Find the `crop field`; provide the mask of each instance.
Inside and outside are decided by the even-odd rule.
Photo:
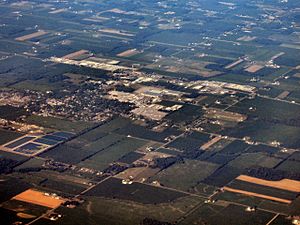
[[[4,173],[3,174],[12,172],[13,168],[19,164],[24,162],[28,159],[26,156],[12,153],[10,152],[4,151],[0,151],[0,156],[1,168],[0,173]]]
[[[22,134],[16,132],[4,130],[0,129],[0,145],[4,144],[13,140],[22,136]]]
[[[285,203],[259,197],[242,194],[241,193],[225,191],[221,193],[216,196],[220,201],[228,201],[249,206],[256,206],[264,210],[270,210],[278,213],[282,213],[287,215],[298,214],[299,212],[299,199],[294,200],[292,203],[288,204]]]
[[[204,77],[213,77],[219,74],[220,74],[220,72],[211,70],[206,68],[206,67],[212,63],[208,62],[202,61],[197,60],[187,59],[183,62],[177,62],[172,59],[173,58],[167,57],[165,57],[161,59],[160,58],[159,62],[149,65],[145,68],[152,69],[158,69],[158,68],[168,72],[172,72],[182,74],[189,74]],[[180,52],[177,56],[181,55]]]
[[[170,136],[173,135],[178,135],[182,132],[181,131],[171,128],[167,129],[162,132],[155,132],[151,130],[144,128],[146,127],[136,125],[134,124],[130,124],[116,131],[115,132],[122,135],[129,135],[133,137],[144,139],[152,141],[161,142],[165,142],[165,138]]]
[[[201,146],[210,140],[210,135],[203,133],[198,132],[194,132],[184,137],[180,137],[169,143],[168,143],[166,147],[179,150],[180,151],[182,156],[188,158],[193,159],[200,158],[202,153],[205,151],[201,150]]]
[[[119,53],[117,56],[120,57],[130,57],[135,55],[139,53],[140,52],[135,49],[130,49]]]
[[[144,156],[143,154],[135,152],[131,152],[125,155],[117,161],[125,163],[130,164]]]
[[[239,73],[234,73],[234,71],[230,71],[232,72],[225,73],[216,77],[209,79],[220,81],[226,82],[230,82],[240,84],[248,84],[248,83],[251,78],[248,77],[250,76],[246,76]],[[233,68],[234,70],[236,69],[234,68]],[[242,65],[244,64],[239,64]]]
[[[154,43],[156,43],[156,40],[159,43],[165,43],[179,45],[185,46],[190,42],[197,42],[197,38],[187,33],[182,33],[174,31],[165,31],[153,35],[150,37],[148,38]]]
[[[294,152],[291,156],[290,154],[289,160],[291,160],[300,161],[300,152],[298,151]]]
[[[232,155],[236,154],[240,154],[247,150],[250,146],[247,144],[241,141],[237,140],[234,141],[223,148],[219,153],[223,154]]]
[[[32,115],[34,116],[27,117],[26,121],[29,123],[35,124],[39,126],[45,127],[54,130],[62,130],[67,131],[74,132],[76,133],[91,127],[94,125],[91,123],[84,122],[80,122],[68,121],[68,120],[51,117],[43,117]]]
[[[5,202],[1,204],[1,207],[5,209],[10,210],[15,212],[17,217],[25,219],[33,219],[41,215],[46,212],[49,208],[47,207],[42,206],[29,203],[12,199],[10,200]]]
[[[256,153],[260,152],[272,155],[282,155],[281,151],[280,153],[280,148],[276,147],[268,146],[269,145],[265,145],[259,144],[261,145],[256,145],[252,146],[249,148],[247,150],[248,153]]]
[[[1,203],[10,199],[16,195],[26,190],[32,186],[32,185],[18,179],[1,175],[1,178],[2,182],[0,182],[0,201]]]
[[[47,65],[47,64],[39,60],[34,59],[30,60],[25,57],[17,56],[13,56],[15,57],[10,57],[4,60],[1,60],[0,63],[1,68],[0,71],[1,77],[3,77],[7,82],[6,86],[11,84],[12,85],[16,84],[19,82],[29,79],[34,80],[38,80],[36,79],[40,78],[40,74],[47,74],[44,66]],[[7,44],[6,48],[12,44],[7,43],[4,43],[0,41],[0,43]],[[19,46],[16,48],[20,49]],[[3,46],[0,46],[0,50],[1,48]],[[25,75],[24,71],[26,71]],[[31,46],[26,46],[29,47]]]
[[[291,221],[284,216],[280,216],[282,215],[278,216],[271,224],[272,225],[290,225]]]
[[[43,157],[52,158],[58,161],[68,163],[74,163],[72,164],[78,163],[83,160],[97,153],[98,152],[102,151],[110,146],[114,145],[121,141],[124,137],[115,134],[111,134],[102,137],[93,142],[83,141],[80,140],[80,137],[76,139],[74,139],[55,148],[48,151],[42,154]]]
[[[48,151],[41,154],[42,157],[54,159],[57,161],[65,163],[72,163],[74,164],[79,162],[86,157],[94,153],[94,152],[82,150],[80,147],[76,148],[71,146],[70,144],[66,143]],[[96,148],[95,151],[98,151]]]
[[[203,155],[207,154],[209,157],[213,155],[216,154],[220,153],[221,155],[220,151],[233,142],[233,140],[227,139],[220,139],[220,141],[219,141],[212,146],[207,150],[205,152]],[[223,155],[230,156],[235,156],[237,155],[225,154]],[[207,159],[208,157],[204,158]]]
[[[31,221],[33,219],[20,218],[15,211],[10,210],[0,207],[0,216],[1,218],[5,218],[5,220],[0,222],[4,225],[11,225],[15,220],[19,221],[23,223],[27,223]]]
[[[226,191],[238,193],[246,195],[258,197],[274,201],[278,201],[278,202],[290,204],[291,202],[291,200],[281,198],[277,197],[275,197],[267,195],[261,194],[254,192],[241,190],[228,187],[224,187],[225,192]]]
[[[30,48],[30,46],[25,44],[20,43],[16,44],[18,43],[13,43],[5,40],[1,40],[0,43],[0,51],[8,51],[10,49],[15,49],[15,51],[20,53],[24,51],[28,51]]]
[[[195,150],[199,150],[200,152],[200,148],[204,142],[200,140],[195,139],[187,137],[182,137],[178,138],[167,145],[168,148],[174,148],[183,151]]]
[[[222,138],[218,136],[216,137],[215,137],[206,143],[201,146],[202,151],[203,150],[207,150],[208,149],[212,146],[218,142],[222,139]]]
[[[233,180],[243,172],[243,169],[238,168],[225,165],[225,166],[218,169],[204,180],[203,183],[219,187],[222,187],[229,183],[229,182]]]
[[[62,204],[64,201],[65,200],[55,198],[51,196],[46,196],[45,193],[31,189],[29,189],[13,197],[13,199],[20,201],[21,201],[34,204],[39,205],[50,208],[55,208]]]
[[[199,224],[204,223],[209,223],[209,217],[208,219],[207,215],[212,215],[216,214],[222,210],[224,209],[224,207],[217,205],[207,205],[203,204],[199,207],[191,214],[186,218],[178,223],[181,225]],[[204,219],[205,218],[207,219]]]
[[[256,196],[245,195],[240,193],[234,192],[225,191],[216,195],[215,197],[222,201],[229,201],[235,203],[251,206],[261,206],[262,203],[266,201],[267,202],[273,202],[273,201],[261,198],[255,197]],[[285,207],[288,205],[284,203],[275,202],[277,203],[275,204],[279,204]],[[262,209],[264,209],[263,206]]]
[[[130,125],[130,121],[126,119],[119,117],[116,118],[106,123],[98,128],[94,129],[100,132],[107,133],[112,132],[119,129],[123,127],[126,127],[129,123]]]
[[[258,197],[272,200],[285,203],[290,203],[297,197],[298,193],[292,191],[280,189],[276,187],[269,187],[264,185],[252,183],[240,180],[234,180],[228,185],[224,188],[225,190],[239,193]]]
[[[147,143],[146,141],[131,138],[127,138],[114,145],[108,147],[89,158],[80,163],[79,165],[97,170],[104,170],[107,166],[108,168],[109,164],[121,158],[127,154],[141,147]]]
[[[151,178],[152,181],[158,181],[161,185],[181,190],[188,191],[214,172],[220,165],[207,162],[195,160],[186,160],[182,163],[177,163],[166,169],[158,173],[158,174]]]
[[[46,178],[46,181],[40,183],[40,187],[44,190],[46,190],[53,191],[57,193],[62,194],[65,196],[73,196],[77,194],[79,194],[87,188],[87,183],[83,184],[84,183],[80,184],[74,182],[68,181],[62,179],[58,179],[54,177],[55,178]]]
[[[120,179],[114,178],[110,178],[103,182],[92,189],[85,194],[87,196],[94,196],[110,198],[115,198],[137,202],[145,204],[154,204],[165,203],[174,201],[179,198],[186,196],[187,195],[180,192],[165,189],[157,187],[134,182],[134,183],[129,185],[123,184]]]
[[[168,119],[175,122],[186,123],[190,122],[190,121],[203,115],[203,113],[202,108],[197,106],[191,105],[186,104],[180,109],[166,116],[166,119]]]
[[[238,156],[234,155],[230,155],[217,153],[215,154],[209,155],[208,158],[207,158],[204,160],[212,163],[215,163],[221,165],[225,165],[229,162],[233,160]]]
[[[99,197],[87,196],[84,203],[74,209],[64,208],[66,207],[60,207],[57,212],[67,216],[64,216],[61,221],[51,221],[43,220],[33,224],[38,225],[58,224],[62,222],[68,225],[80,225],[86,223],[93,225],[99,225],[99,223],[104,223],[107,225],[128,225],[139,224],[145,217],[156,219],[160,221],[173,222],[182,216],[204,199],[192,197],[184,197],[167,204],[160,204],[154,205],[150,204],[142,204],[129,201],[125,201],[117,199],[110,199]]]
[[[244,153],[236,158],[232,161],[230,161],[228,165],[230,166],[239,168],[244,169],[249,168],[256,165],[259,166],[263,167],[272,168],[274,167],[282,161],[282,159],[274,157],[269,156],[263,153]]]
[[[28,161],[27,165],[22,165],[16,168],[13,176],[15,177],[22,178],[23,181],[32,184],[37,187],[44,192],[55,193],[59,194],[61,196],[65,196],[69,197],[80,193],[87,188],[89,183],[91,182],[89,178],[80,177],[70,174],[68,170],[63,172],[52,171],[38,164],[38,162],[32,162]]]
[[[15,172],[16,171],[24,169],[33,168],[38,168],[42,166],[44,164],[45,160],[40,158],[32,158],[30,159],[24,163],[14,168]]]
[[[246,212],[244,208],[240,206],[229,204],[231,205],[225,206],[211,205],[207,204],[209,205],[204,205],[200,207],[185,219],[179,223],[180,225],[201,224],[208,224],[229,225],[227,224],[234,225],[238,225],[243,224],[247,225],[260,224],[266,224],[276,215],[271,213],[263,211],[258,210],[253,213]]]
[[[147,180],[152,177],[160,171],[160,169],[158,168],[140,167],[132,167],[134,168],[129,168],[122,172],[116,175],[115,177],[121,179],[129,179],[135,182],[140,182],[142,183],[146,181],[144,180]]]
[[[222,134],[236,137],[241,138],[249,136],[252,140],[266,143],[270,143],[275,140],[279,141],[283,146],[293,148],[298,148],[300,145],[299,139],[297,135],[300,131],[300,127],[292,126],[281,124],[276,124],[268,122],[262,121],[250,121],[250,120],[240,124],[236,127],[232,129],[228,129],[222,132]]]
[[[250,118],[245,122],[238,125],[237,127],[230,131],[225,131],[224,134],[226,134],[240,137],[249,136],[251,139],[263,142],[271,142],[275,140],[279,141],[283,145],[288,147],[297,148],[299,145],[299,138],[294,134],[299,133],[300,129],[298,125],[295,121],[297,121],[298,116],[297,112],[300,110],[299,106],[293,104],[260,98],[256,98],[251,100],[247,99],[229,109],[232,111],[236,111],[241,112],[247,114]],[[250,107],[255,108],[255,112],[250,112],[249,109]],[[257,118],[254,120],[251,118]]]
[[[166,148],[160,148],[155,151],[166,154],[175,156],[181,153],[180,151]]]
[[[48,33],[46,32],[41,30],[41,31],[36,32],[31,34],[26,35],[16,38],[17,41],[26,41],[37,37],[42,36]]]
[[[102,127],[98,128],[100,127],[96,128],[88,132],[83,134],[84,135],[81,135],[76,139],[84,142],[94,142],[103,137],[107,135],[108,134],[100,131],[99,131],[101,128]]]
[[[260,204],[259,206],[264,209],[269,210],[273,210],[279,213],[283,213],[287,215],[295,215],[299,214],[300,210],[299,205],[300,207],[300,201],[299,197],[293,201],[289,204],[282,203],[268,200],[263,200]]]
[[[15,154],[10,152],[4,151],[0,151],[0,159],[3,158],[5,158],[13,160],[17,162],[21,162],[23,161],[25,162],[28,158],[28,157],[21,155]]]
[[[300,162],[295,160],[286,160],[284,161],[276,167],[276,169],[285,171],[293,173],[298,173],[300,170]]]
[[[279,122],[284,122],[286,119],[287,124],[289,120],[296,119],[298,115],[297,113],[300,109],[300,106],[297,105],[284,102],[272,100],[260,97],[257,97],[253,99],[246,99],[229,109],[231,111],[236,111],[240,112],[259,117],[261,119],[265,119],[270,121],[275,120],[279,120]],[[248,109],[248,108],[251,107],[256,107],[256,111],[250,113]]]
[[[300,181],[292,180],[288,179],[284,179],[277,181],[270,181],[257,178],[244,175],[241,175],[235,179],[244,181],[261,185],[266,186],[272,187],[285,190],[295,192],[299,192],[300,194]]]

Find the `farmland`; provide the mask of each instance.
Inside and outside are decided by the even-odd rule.
[[[279,225],[292,224],[300,215],[300,138],[300,93],[299,0],[253,0],[149,1],[126,0],[116,1],[77,0],[51,1],[41,0],[23,1],[0,1],[0,224],[66,225],[223,225]]]
[[[120,142],[110,147],[106,148],[106,149],[83,161],[80,165],[84,166],[98,170],[102,170],[109,166],[110,163],[116,161],[126,155],[126,154],[131,152],[146,144],[147,142],[139,140],[132,139],[128,139]]]
[[[100,222],[104,221],[106,224],[111,225],[119,224],[120,219],[122,219],[122,224],[130,225],[133,224],[137,224],[150,214],[151,214],[151,217],[160,221],[173,221],[177,219],[186,212],[201,201],[203,199],[197,198],[185,197],[177,200],[169,204],[161,204],[155,205],[143,204],[115,199],[109,199],[98,197],[86,197],[86,202],[80,207],[73,209],[77,212],[73,216],[73,210],[66,208],[59,208],[58,212],[66,215],[70,215],[63,218],[63,224],[74,224],[78,225],[84,223],[88,221],[89,224],[97,224]],[[48,225],[47,221],[41,221],[43,223]],[[89,216],[91,212],[92,217]],[[71,214],[73,219],[70,218]],[[176,213],[173,213],[175,209]],[[55,221],[54,224],[58,224]],[[40,224],[39,222],[34,224]]]
[[[249,224],[249,225],[254,223],[259,224],[263,224],[269,221],[274,215],[266,212],[258,211],[253,214],[249,215],[245,212],[243,208],[235,205],[228,205],[227,207],[215,205],[216,206],[204,205],[200,207],[192,214],[180,223],[178,224],[195,224],[200,223],[223,224],[231,224],[235,225],[242,224]],[[198,215],[209,215],[204,219],[199,219]],[[205,218],[201,216],[200,218]]]
[[[226,191],[230,191],[248,195],[252,195],[258,197],[264,198],[280,202],[287,203],[291,203],[293,199],[294,199],[298,196],[297,192],[292,191],[283,189],[276,186],[272,187],[254,183],[247,182],[238,179],[233,181],[227,186],[225,188]]]
[[[254,183],[266,186],[273,187],[285,190],[296,192],[300,192],[300,182],[298,181],[293,180],[285,179],[278,181],[269,181],[256,178],[243,175],[240,176],[236,178],[236,179],[252,183]]]
[[[220,165],[216,164],[195,160],[185,160],[184,162],[173,165],[165,170],[162,171],[150,179],[153,180],[157,180],[161,185],[169,187],[176,189],[187,191],[191,189],[195,186],[200,182],[213,173]]]
[[[101,197],[113,198],[113,197],[136,202],[147,204],[156,204],[170,202],[182,197],[186,196],[186,194],[174,191],[164,189],[156,187],[138,183],[134,183],[131,185],[126,185],[122,184],[121,180],[114,178],[110,178],[96,187],[90,191],[85,194],[88,196],[97,196]],[[127,194],[132,193],[131,196]]]
[[[51,208],[55,208],[64,202],[63,200],[57,199],[53,197],[50,197],[46,196],[42,193],[41,192],[30,189],[23,192],[18,195],[13,197],[13,199],[30,203],[47,207]]]

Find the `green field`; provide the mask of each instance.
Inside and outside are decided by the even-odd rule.
[[[4,144],[13,140],[22,136],[23,134],[11,131],[0,129],[0,145]]]
[[[51,117],[44,117],[33,115],[26,118],[26,122],[30,124],[33,124],[54,130],[67,131],[76,133],[84,130],[93,126],[93,123],[77,121],[71,121],[64,119],[57,118]]]
[[[121,158],[127,154],[134,151],[147,143],[146,141],[131,138],[127,138],[114,145],[104,149],[104,150],[85,160],[79,164],[81,166],[94,169],[97,170],[103,170],[109,166],[109,164]]]
[[[184,163],[177,163],[160,172],[156,175],[151,178],[152,181],[156,180],[160,182],[161,185],[181,190],[186,191],[190,190],[200,182],[213,173],[220,165],[207,162],[195,160],[185,160]]]
[[[110,134],[100,138],[93,142],[90,142],[84,139],[81,139],[80,136],[77,138],[65,143],[46,152],[41,154],[42,157],[51,158],[61,162],[70,163],[76,164],[92,156],[98,152],[102,151],[109,147],[114,145],[121,141],[125,137],[115,134]]]
[[[85,193],[85,196],[94,196],[110,198],[114,199],[114,198],[132,201],[144,204],[156,204],[167,203],[175,201],[180,198],[188,196],[187,194],[175,190],[171,190],[150,185],[141,183],[134,182],[130,185],[122,184],[122,181],[123,180],[111,177],[104,181]]]
[[[61,221],[53,222],[42,221],[34,223],[36,225],[60,224],[62,223],[68,225],[80,225],[84,224],[95,225],[103,224],[108,225],[137,225],[146,217],[168,222],[173,222],[182,216],[197,204],[204,200],[200,198],[192,197],[187,196],[176,200],[170,203],[153,205],[136,203],[134,202],[115,199],[109,199],[98,197],[85,197],[85,203],[74,209],[70,209],[62,207],[56,211],[65,215]]]
[[[246,212],[244,207],[230,204],[223,206],[215,205],[211,205],[207,204],[200,207],[185,219],[179,223],[180,225],[203,224],[234,225],[241,225],[266,224],[276,215],[271,213],[258,210],[255,212]]]
[[[244,153],[236,158],[228,164],[230,166],[239,168],[244,169],[249,168],[253,166],[259,166],[263,167],[272,168],[282,161],[282,159],[277,158],[268,156],[263,153]]]

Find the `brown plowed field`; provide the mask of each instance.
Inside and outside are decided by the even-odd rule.
[[[34,204],[39,205],[50,208],[55,208],[59,206],[66,201],[62,200],[64,199],[56,198],[51,196],[47,196],[42,192],[31,189],[29,189],[19,194],[12,198],[12,199],[25,202]]]
[[[248,182],[266,186],[280,189],[295,192],[300,192],[300,181],[293,180],[287,179],[283,179],[279,181],[270,181],[253,177],[245,175],[241,175],[236,178],[236,179]]]

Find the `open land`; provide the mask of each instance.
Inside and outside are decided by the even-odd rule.
[[[291,224],[300,217],[300,138],[300,92],[299,1],[245,0],[225,2],[216,0],[188,1],[111,1],[81,0],[50,1],[40,0],[24,1],[0,1],[0,218],[5,218],[4,225],[18,224],[35,225],[61,224],[72,225],[147,225],[151,224],[178,225],[206,224],[211,225],[279,225]]]

